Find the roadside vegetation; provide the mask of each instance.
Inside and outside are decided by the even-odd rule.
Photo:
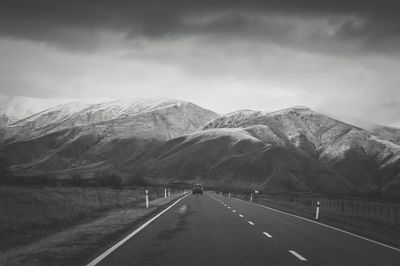
[[[145,200],[145,187],[127,187],[123,188],[101,187],[40,187],[0,186],[0,253],[10,248],[26,244],[34,241],[42,237],[64,229],[73,225],[92,220],[99,217],[112,210],[128,210],[134,208],[143,208]],[[156,199],[164,196],[164,188],[149,188],[149,196],[150,200]]]
[[[0,265],[9,266],[19,265],[44,266],[51,266],[56,265],[60,266],[81,265],[85,265],[107,249],[112,244],[116,242],[146,220],[164,206],[182,195],[181,193],[174,194],[171,190],[171,196],[166,198],[162,196],[156,199],[151,200],[149,208],[145,208],[144,204],[139,204],[132,207],[120,208],[114,208],[100,213],[92,219],[80,220],[75,224],[69,223],[59,227],[57,231],[47,235],[43,235],[30,243],[26,241],[4,251],[0,251]],[[34,227],[28,234],[32,235],[32,232],[37,232],[38,227]],[[8,236],[7,241],[11,239]],[[3,242],[6,240],[1,238]],[[173,191],[178,193],[178,190]]]
[[[400,205],[399,201],[394,199],[360,198],[347,198],[337,197],[331,198],[311,196],[298,196],[282,195],[260,194],[254,194],[250,196],[250,193],[231,193],[231,196],[239,198],[248,201],[252,198],[253,202],[311,219],[315,220],[316,207],[319,200],[320,204],[320,209],[318,221],[330,225],[370,238],[375,240],[384,242],[395,246],[400,247]]]

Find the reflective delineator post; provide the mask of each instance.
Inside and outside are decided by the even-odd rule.
[[[148,195],[148,191],[146,188],[145,192],[146,196],[145,195],[146,199],[146,208],[149,208],[149,200]]]
[[[230,191],[228,194],[228,197],[231,197]]]
[[[164,198],[167,198],[167,189],[165,187],[164,192]]]
[[[250,198],[250,202],[254,201],[253,200],[253,194],[251,192]]]
[[[318,220],[319,219],[319,215],[320,203],[321,202],[317,201],[316,210],[316,214],[315,219]]]
[[[171,192],[169,188],[168,190],[168,197],[170,197],[171,196]]]

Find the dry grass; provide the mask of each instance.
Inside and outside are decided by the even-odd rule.
[[[131,208],[139,204],[144,202],[144,188],[119,189],[99,188],[80,188],[66,187],[58,188],[46,187],[40,188],[8,187],[0,187],[0,251],[4,251],[13,247],[31,242],[37,239],[66,227],[92,219],[100,215],[109,210],[118,208],[123,209]],[[150,189],[151,198],[155,198],[161,195],[161,189]]]
[[[21,247],[9,250],[0,256],[0,265],[80,265],[86,262],[105,246],[113,242],[121,236],[128,229],[137,224],[137,221],[154,211],[159,207],[166,204],[180,195],[176,195],[166,199],[158,199],[151,201],[150,208],[146,209],[142,204],[133,208],[121,210],[114,210],[109,212],[104,216],[91,222],[75,226],[42,239],[34,243]]]

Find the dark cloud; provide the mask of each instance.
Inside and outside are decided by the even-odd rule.
[[[400,2],[392,0],[375,1],[355,0],[340,1],[330,0],[254,0],[241,1],[237,0],[204,0],[200,1],[184,0],[147,0],[143,1],[127,0],[70,0],[66,1],[54,0],[2,0],[0,4],[0,35],[12,38],[27,39],[49,43],[75,50],[96,48],[100,44],[96,33],[107,31],[122,34],[131,39],[139,36],[153,39],[170,37],[175,38],[188,35],[209,34],[224,35],[236,37],[263,37],[275,41],[291,43],[293,39],[286,37],[293,33],[291,27],[283,23],[277,24],[272,21],[263,22],[263,17],[276,16],[293,16],[301,19],[332,17],[333,21],[339,17],[338,27],[330,34],[324,35],[317,32],[313,36],[320,39],[342,42],[360,42],[360,46],[365,48],[382,50],[388,47],[395,50],[399,43],[400,19],[399,12]]]

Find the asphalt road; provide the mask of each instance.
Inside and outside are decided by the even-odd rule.
[[[141,231],[100,261],[97,265],[108,265],[112,266],[127,265],[360,265],[367,266],[400,265],[400,251],[394,250],[363,239],[304,220],[232,198],[211,194],[205,195],[191,195],[182,200]]]

